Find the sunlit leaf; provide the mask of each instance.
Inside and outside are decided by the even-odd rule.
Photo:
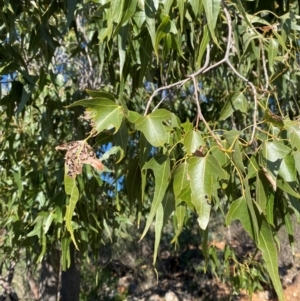
[[[65,167],[66,171],[66,173],[64,179],[65,191],[68,196],[69,194],[69,199],[66,211],[65,218],[67,230],[69,231],[72,240],[77,249],[79,249],[78,248],[74,235],[74,233],[72,225],[72,220],[76,205],[79,199],[79,192],[76,183],[76,178],[72,178],[67,175],[67,167]]]
[[[166,224],[171,214],[174,210],[174,195],[172,191],[169,186],[169,188],[166,192],[162,202],[158,207],[155,219],[155,237],[154,250],[153,261],[153,265],[155,265],[157,257],[159,245],[160,243],[162,231],[163,228]]]
[[[211,207],[210,203],[213,195],[215,182],[217,178],[221,178],[225,176],[225,174],[218,162],[213,156],[209,155],[205,157],[194,157],[190,159],[188,169],[188,173],[190,180],[191,189],[192,197],[192,203],[194,204],[196,211],[198,215],[198,221],[201,229],[206,229],[209,219]]]
[[[201,132],[200,132],[196,130],[192,130],[188,132],[187,132],[185,136],[184,137],[184,145],[186,149],[186,151],[188,155],[192,155],[200,146],[204,146],[205,145],[205,141],[203,140]]]
[[[228,143],[229,148],[233,150],[234,151],[232,155],[232,157],[233,161],[238,168],[243,172],[245,172],[243,158],[240,145],[239,146],[239,141],[238,139],[241,133],[241,132],[236,130],[232,130],[228,132],[223,133],[226,140]]]
[[[148,141],[154,146],[163,146],[164,144],[167,140],[167,132],[165,127],[162,123],[162,122],[167,120],[171,117],[171,113],[168,111],[163,109],[159,109],[150,114],[146,116],[141,117],[137,120],[135,124],[137,129],[143,132],[143,133]]]
[[[99,133],[106,129],[115,128],[115,133],[119,129],[124,115],[122,107],[118,105],[112,101],[113,97],[110,93],[104,92],[97,92],[97,97],[92,99],[80,100],[76,102],[68,107],[82,106],[87,108],[87,114],[86,118],[91,119],[93,124],[93,128]]]
[[[286,120],[285,122],[284,120],[284,127],[287,131],[290,138],[290,142],[292,147],[297,149],[300,150],[300,130],[299,123],[295,121]]]
[[[218,17],[221,7],[221,0],[202,0],[203,4],[206,15],[208,27],[211,35],[216,45],[219,45],[215,34],[215,29]]]
[[[145,235],[149,229],[159,207],[162,201],[169,183],[170,169],[170,160],[168,156],[162,155],[154,157],[143,166],[143,170],[151,169],[153,171],[155,180],[154,194],[149,215],[148,214],[146,225],[141,238],[142,239]]]
[[[278,47],[279,45],[277,40],[273,38],[271,38],[269,39],[268,54],[268,60],[269,68],[272,73],[274,72],[274,59],[277,55],[278,51]]]
[[[267,269],[272,280],[274,286],[279,297],[283,301],[282,291],[282,287],[280,281],[278,267],[277,256],[277,252],[271,229],[270,227],[264,218],[262,218],[258,238],[258,247],[262,252],[263,258],[266,264]],[[229,225],[234,220],[238,219],[242,223],[244,228],[249,234],[253,239],[252,232],[252,218],[249,214],[248,208],[245,200],[242,196],[232,204],[226,217],[226,224]]]

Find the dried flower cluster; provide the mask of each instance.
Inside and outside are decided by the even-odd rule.
[[[65,161],[65,165],[67,168],[67,175],[72,178],[75,178],[77,174],[82,174],[82,164],[88,164],[94,167],[97,171],[102,171],[104,168],[103,164],[98,160],[94,151],[92,147],[85,142],[87,141],[82,140],[80,141],[75,141],[68,143],[66,143],[56,147],[56,150],[66,150]]]

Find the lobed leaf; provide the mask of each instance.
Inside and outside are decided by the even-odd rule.
[[[164,144],[168,138],[166,128],[162,123],[162,122],[167,120],[171,118],[171,113],[168,111],[163,109],[159,109],[146,116],[141,117],[137,119],[135,125],[137,130],[138,130],[142,131],[149,143],[156,147],[165,145]]]
[[[198,222],[201,229],[205,230],[209,221],[210,212],[211,208],[210,202],[211,202],[214,190],[214,186],[217,178],[222,178],[226,176],[224,171],[220,166],[217,160],[211,155],[207,155],[206,157],[194,157],[190,159],[188,169],[188,173],[190,180],[192,202],[195,207],[196,211],[198,215]]]
[[[122,122],[124,114],[122,107],[115,103],[114,98],[111,93],[103,92],[93,92],[89,91],[89,94],[93,95],[97,95],[95,98],[83,100],[80,100],[68,106],[68,108],[76,106],[80,106],[87,107],[87,112],[88,114],[86,118],[90,118],[92,121],[93,128],[99,133],[106,129],[108,130],[114,128],[116,133],[117,132]]]

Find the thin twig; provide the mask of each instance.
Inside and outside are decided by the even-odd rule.
[[[188,82],[192,79],[194,86],[194,92],[196,101],[197,109],[197,128],[200,118],[202,120],[210,133],[216,141],[220,148],[224,149],[223,148],[220,142],[214,134],[210,128],[208,124],[203,117],[200,106],[198,98],[198,88],[196,82],[196,76],[206,73],[211,70],[224,63],[227,64],[234,74],[250,86],[253,96],[254,100],[253,123],[253,128],[250,140],[248,145],[252,144],[255,134],[257,127],[257,119],[258,105],[257,92],[254,84],[238,72],[235,68],[231,63],[229,59],[230,52],[232,45],[233,34],[232,27],[232,20],[229,12],[227,8],[224,0],[221,0],[222,8],[226,18],[228,27],[228,34],[226,51],[224,56],[221,60],[210,66],[209,67],[210,55],[210,47],[208,44],[206,55],[206,60],[202,68],[201,68],[187,77],[187,78],[165,86],[159,88],[154,91],[148,101],[145,109],[144,116],[147,115],[148,111],[150,107],[154,97],[158,92],[175,87],[176,86],[181,86]],[[157,109],[166,97],[165,96],[153,110]],[[270,84],[267,76],[266,78],[268,85]]]
[[[266,59],[265,55],[264,50],[261,39],[259,39],[259,43],[261,51],[262,56],[262,60],[264,73],[266,83],[265,84],[265,91],[267,91],[269,86],[269,78],[267,69],[266,64]]]
[[[172,88],[178,86],[183,86],[183,85],[191,80],[193,76],[197,76],[205,71],[209,63],[210,57],[210,46],[208,45],[206,49],[206,59],[204,64],[202,68],[201,68],[196,72],[190,75],[186,78],[182,80],[176,82],[159,88],[154,91],[150,97],[147,103],[146,108],[144,113],[144,117],[148,112],[154,97],[158,92]],[[157,109],[158,108],[158,104],[153,110],[153,111]],[[161,101],[158,103],[160,104],[163,102]],[[164,100],[166,98],[165,96]]]
[[[201,108],[198,96],[198,88],[196,80],[196,77],[193,75],[191,75],[192,81],[193,79],[194,91],[194,95],[197,108],[197,114],[196,127],[197,129],[199,125],[199,121],[202,120],[202,121],[205,125],[208,131],[213,138],[221,149],[223,150],[224,149],[221,143],[218,138],[211,129],[209,125],[206,121],[202,114]]]

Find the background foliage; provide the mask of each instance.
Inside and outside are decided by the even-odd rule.
[[[278,272],[277,251],[280,245],[277,234],[280,227],[285,226],[293,243],[292,215],[299,221],[299,154],[300,149],[299,110],[299,3],[295,1],[158,0],[28,1],[1,0],[0,55],[1,97],[1,227],[5,234],[2,239],[3,259],[18,260],[20,249],[25,249],[28,262],[40,261],[52,250],[61,250],[63,270],[71,264],[69,246],[72,240],[84,261],[89,250],[97,257],[99,246],[107,239],[113,240],[128,222],[140,225],[142,216],[146,218],[142,239],[153,223],[155,234],[153,264],[155,264],[164,227],[171,218],[174,228],[173,243],[177,243],[181,231],[195,212],[202,236],[202,251],[208,260],[210,252],[207,245],[208,226],[213,211],[224,215],[226,226],[239,219],[260,252],[279,300],[284,300]],[[62,145],[67,151],[65,158],[55,148]],[[229,247],[228,258],[235,258]]]

